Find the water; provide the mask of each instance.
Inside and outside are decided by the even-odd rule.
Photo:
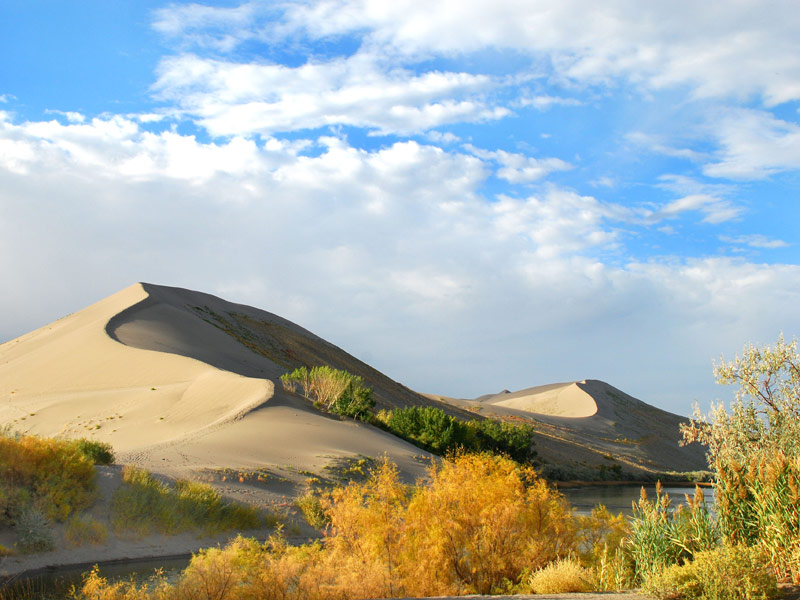
[[[560,488],[559,490],[574,507],[579,514],[589,514],[596,505],[602,504],[614,514],[621,512],[629,517],[632,513],[632,502],[639,500],[642,484],[632,484],[614,485],[602,484]],[[664,491],[668,493],[672,501],[673,508],[685,502],[684,493],[693,498],[695,491],[694,486],[682,485],[665,486]],[[707,506],[713,510],[714,498],[714,489],[710,487],[702,487]],[[650,500],[656,497],[655,485],[644,485]]]
[[[81,589],[83,574],[90,571],[91,567],[61,569],[51,572],[46,572],[4,588],[0,589],[0,600],[65,600],[72,597],[70,593],[71,588]],[[168,580],[174,579],[189,563],[190,557],[151,559],[122,562],[100,566],[99,574],[110,581],[131,580],[141,583],[153,576],[156,570],[160,569]]]

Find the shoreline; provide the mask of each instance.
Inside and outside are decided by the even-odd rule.
[[[648,480],[570,480],[563,481],[547,480],[548,483],[558,488],[590,487],[595,486],[652,486],[656,485],[656,481]],[[713,486],[713,482],[699,482],[687,480],[683,481],[679,480],[669,480],[665,482],[663,480],[661,485],[666,488],[671,487],[690,487],[696,485],[704,488]]]

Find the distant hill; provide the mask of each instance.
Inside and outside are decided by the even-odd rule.
[[[531,423],[537,430],[537,449],[543,462],[550,466],[545,472],[555,475],[560,473],[569,478],[584,476],[590,478],[604,475],[613,479],[620,469],[630,476],[643,476],[671,471],[684,472],[706,470],[705,448],[695,444],[687,447],[679,447],[679,425],[689,421],[685,418],[649,405],[602,381],[587,380],[545,385],[519,391],[485,395],[473,400],[442,398],[455,406],[474,411],[481,415]]]

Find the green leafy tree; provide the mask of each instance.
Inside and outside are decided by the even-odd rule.
[[[796,508],[800,503],[800,356],[797,352],[797,341],[786,342],[781,335],[774,346],[757,347],[750,345],[731,362],[722,361],[714,370],[718,383],[738,385],[735,399],[728,410],[721,404],[715,405],[707,417],[697,411],[690,425],[683,428],[684,442],[699,441],[707,446],[709,462],[715,476],[716,492],[716,513],[726,544],[742,544],[759,547],[769,558],[773,568],[780,574],[790,575],[794,581],[800,582],[800,511]]]

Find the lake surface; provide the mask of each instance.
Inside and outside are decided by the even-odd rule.
[[[70,593],[71,588],[80,589],[84,573],[90,571],[91,567],[86,568],[62,569],[52,572],[46,572],[0,590],[0,600],[66,600],[72,597]],[[161,570],[167,579],[176,578],[189,563],[189,557],[153,560],[149,559],[122,562],[99,566],[100,575],[110,581],[131,580],[141,583],[152,577],[156,570]]]
[[[615,514],[621,512],[629,517],[632,513],[632,503],[640,498],[641,484],[608,485],[604,484],[559,488],[559,490],[574,507],[579,514],[589,514],[596,505],[602,504]],[[693,498],[695,491],[694,486],[682,485],[663,486],[671,499],[673,509],[685,502],[684,493]],[[713,510],[714,498],[714,489],[710,487],[702,487],[707,506]],[[650,500],[656,497],[655,484],[644,486]]]

